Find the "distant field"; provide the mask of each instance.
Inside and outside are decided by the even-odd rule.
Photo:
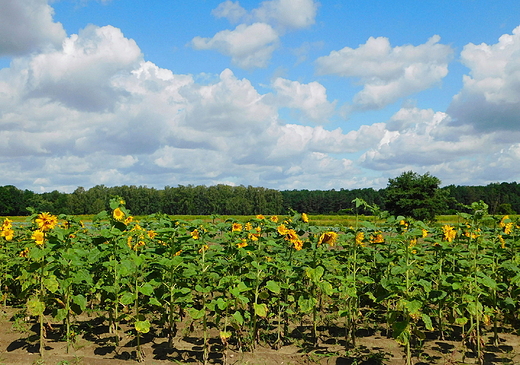
[[[325,226],[330,227],[339,226],[343,227],[356,225],[356,215],[326,215],[322,214],[316,215],[309,214],[310,223],[317,226]],[[219,216],[201,215],[172,215],[173,218],[186,221],[200,220],[204,222],[209,222],[214,219],[222,221],[231,220],[236,220],[240,222],[246,222],[256,217],[253,215],[223,215]],[[454,215],[441,215],[437,217],[437,224],[456,224],[462,221],[461,217]],[[21,223],[28,222],[28,217],[24,216],[10,216],[9,219],[16,223]],[[358,221],[369,221],[374,222],[375,218],[376,217],[361,215],[357,217]],[[91,222],[95,215],[79,215],[79,219],[85,222]],[[140,220],[145,218],[148,216],[136,216],[135,219]],[[517,219],[519,216],[511,216],[511,219]],[[270,214],[265,217],[270,217]]]

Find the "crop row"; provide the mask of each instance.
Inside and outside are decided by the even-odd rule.
[[[130,323],[135,337],[137,359],[142,359],[141,340],[144,333],[152,331],[167,338],[172,347],[179,322],[188,320],[199,327],[203,335],[204,362],[208,362],[210,331],[217,330],[224,350],[230,347],[244,351],[253,351],[259,343],[277,348],[293,341],[291,328],[304,322],[308,327],[307,340],[317,346],[321,340],[320,326],[331,319],[344,330],[344,339],[349,347],[355,347],[357,328],[381,325],[403,346],[406,362],[411,363],[413,348],[419,346],[430,332],[441,338],[452,335],[456,328],[461,331],[463,344],[476,355],[477,362],[483,362],[485,334],[491,334],[494,342],[499,342],[498,325],[515,325],[518,321],[518,300],[520,281],[519,226],[506,216],[498,218],[487,215],[485,203],[473,203],[471,214],[460,213],[461,224],[438,226],[405,218],[376,216],[370,220],[358,220],[350,227],[315,227],[305,214],[295,213],[289,216],[258,216],[246,223],[231,220],[223,221],[216,215],[212,222],[179,221],[165,215],[154,215],[135,221],[121,198],[110,201],[111,212],[101,212],[87,229],[75,216],[54,216],[48,213],[34,214],[27,225],[16,227],[6,218],[0,230],[0,296],[3,305],[15,307],[38,321],[41,356],[45,346],[45,323],[50,318],[63,324],[63,337],[69,346],[73,344],[77,315],[88,311],[106,319],[115,344],[119,345],[122,321]],[[356,199],[356,205],[367,205],[361,200]]]

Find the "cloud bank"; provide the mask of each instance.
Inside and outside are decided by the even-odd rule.
[[[147,60],[138,44],[117,27],[89,25],[75,34],[66,35],[61,24],[53,20],[53,10],[46,1],[25,0],[21,2],[0,2],[8,11],[0,15],[0,53],[12,56],[10,66],[0,70],[0,167],[4,173],[4,183],[39,191],[58,190],[71,191],[80,186],[137,184],[159,187],[181,184],[241,184],[287,189],[314,189],[384,187],[388,178],[410,169],[422,173],[429,171],[447,184],[484,183],[519,179],[520,127],[520,27],[500,37],[495,44],[466,44],[460,53],[460,60],[468,69],[460,89],[446,111],[405,105],[388,118],[373,117],[353,127],[347,120],[330,128],[330,121],[338,117],[338,100],[332,100],[325,81],[292,80],[288,77],[273,76],[267,84],[256,84],[231,68],[226,68],[213,77],[176,73]],[[316,59],[314,65],[318,74],[340,79],[353,78],[361,84],[361,90],[346,102],[356,111],[379,110],[410,96],[438,86],[447,75],[450,63],[457,56],[452,46],[440,44],[440,37],[435,35],[421,45],[391,46],[388,37],[371,38],[356,48],[346,46]],[[212,12],[215,17],[225,18],[236,25],[234,29],[219,31],[211,38],[194,37],[191,44],[194,48],[218,51],[229,56],[236,67],[253,69],[267,66],[286,33],[310,27],[316,23],[317,3],[313,1],[273,1],[262,2],[256,9],[246,10],[238,2],[224,1]],[[31,25],[21,27],[5,22],[10,16]]]

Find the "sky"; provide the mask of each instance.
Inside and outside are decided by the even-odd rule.
[[[513,0],[428,0],[422,1],[348,0],[185,1],[155,0],[0,0],[0,184],[41,192],[51,191],[72,192],[78,187],[135,185],[158,188],[182,185],[249,185],[284,190],[300,189],[319,190],[387,187],[388,180],[408,171],[437,176],[444,185],[477,185],[520,180],[520,2]]]

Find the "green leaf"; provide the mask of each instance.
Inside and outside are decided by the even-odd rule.
[[[466,324],[468,322],[468,318],[464,317],[459,317],[455,319],[455,323],[458,325],[462,326]]]
[[[327,281],[322,281],[324,282],[320,282],[319,286],[320,288],[323,292],[324,293],[329,296],[333,294],[334,292],[332,285],[332,284]]]
[[[92,282],[92,277],[87,270],[83,269],[81,270],[80,270],[74,275],[73,280],[76,283],[86,282],[87,284],[91,284]]]
[[[59,288],[59,284],[55,275],[50,275],[50,276],[43,279],[43,284],[47,290],[48,289],[50,292],[55,293]]]
[[[45,304],[44,302],[40,301],[38,297],[31,297],[27,302],[26,307],[27,305],[27,310],[30,315],[35,316],[43,315],[43,314],[45,310]]]
[[[204,308],[200,310],[198,310],[194,308],[188,308],[188,313],[192,318],[196,320],[201,318],[203,317],[205,312]]]
[[[268,308],[267,310],[267,305],[264,303],[260,304],[256,303],[254,303],[254,307],[255,315],[264,318],[267,316]]]
[[[219,297],[216,301],[217,307],[222,311],[226,309],[228,305],[228,303],[221,297]]]
[[[258,298],[262,300],[266,300],[270,298],[269,292],[265,291],[263,291],[259,293]]]
[[[433,327],[431,318],[426,314],[422,313],[421,316],[422,319],[425,325],[425,328],[430,331],[433,330]]]
[[[201,285],[197,284],[195,285],[195,289],[197,292],[204,293],[208,293],[212,291],[212,290],[211,286],[203,287]]]
[[[279,294],[281,289],[279,284],[276,282],[272,280],[268,280],[270,281],[267,281],[266,286],[267,289],[276,294]]]
[[[121,297],[120,302],[121,304],[126,305],[127,305],[134,302],[135,298],[134,294],[130,292],[125,292]]]
[[[158,301],[155,297],[150,297],[149,300],[149,304],[152,305],[162,307],[163,305],[162,303]]]
[[[78,294],[72,297],[73,301],[73,302],[78,305],[81,309],[81,310],[85,310],[87,306],[87,300],[84,295]]]
[[[232,315],[232,316],[239,325],[243,325],[244,323],[244,319],[240,311],[235,311]]]
[[[315,268],[307,268],[305,271],[305,272],[307,276],[313,283],[317,284],[320,280],[324,272],[324,268],[321,266],[319,266]]]
[[[58,321],[63,321],[67,316],[67,310],[65,308],[61,308],[56,311],[56,315],[54,317],[55,320]]]
[[[317,300],[314,298],[305,298],[304,296],[300,296],[298,299],[298,304],[302,312],[305,313],[309,312],[314,308],[317,303]]]
[[[349,316],[350,310],[346,309],[342,309],[344,310],[339,310],[338,312],[338,316],[341,318],[346,317],[348,314]]]
[[[405,306],[408,310],[410,314],[417,314],[419,313],[422,306],[422,304],[421,302],[417,300],[412,300],[414,301],[405,301]]]
[[[152,295],[154,290],[153,286],[149,283],[145,283],[142,287],[139,287],[139,292],[147,296],[151,296]]]
[[[406,345],[409,342],[410,338],[409,322],[407,321],[400,321],[402,322],[397,322],[393,323],[392,327],[393,329],[393,336],[396,341],[402,345]]]
[[[147,320],[143,320],[145,321],[136,321],[135,324],[135,330],[141,333],[148,333],[150,330],[150,322]]]
[[[488,288],[495,290],[497,289],[497,284],[495,280],[488,276],[483,273],[479,273],[479,275],[477,278],[478,282]]]

